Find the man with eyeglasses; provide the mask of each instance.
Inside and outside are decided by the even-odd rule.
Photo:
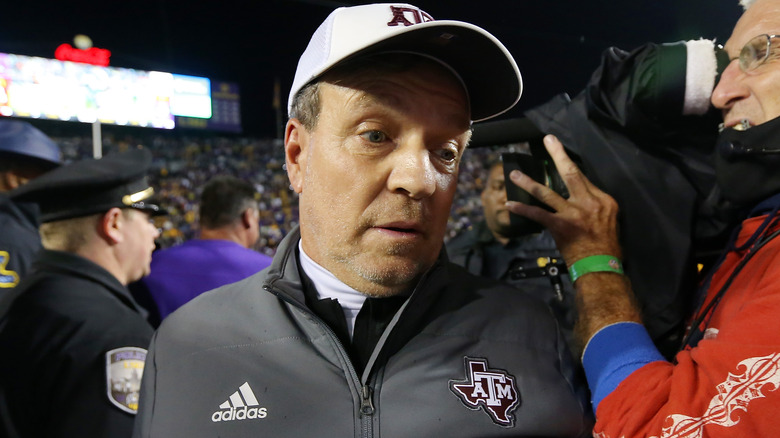
[[[742,1],[746,9],[724,48],[730,60],[711,96],[711,103],[722,112],[723,122],[715,153],[715,176],[725,198],[745,209],[743,223],[737,228],[711,273],[704,279],[683,345],[673,361],[666,361],[650,340],[621,264],[622,250],[617,239],[617,204],[614,199],[592,184],[569,158],[557,138],[548,135],[544,141],[571,194],[567,200],[518,172],[511,175],[512,181],[551,207],[553,212],[523,204],[509,203],[510,210],[541,222],[551,231],[568,266],[578,295],[579,326],[578,333],[585,347],[583,362],[593,395],[593,404],[597,419],[594,437],[696,437],[775,436],[780,423],[777,414],[780,403],[780,238],[780,160],[780,38],[780,0]]]

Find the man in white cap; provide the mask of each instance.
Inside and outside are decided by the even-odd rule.
[[[550,310],[541,302],[493,280],[477,277],[449,262],[441,246],[456,186],[459,162],[470,137],[471,120],[485,120],[509,110],[519,99],[522,84],[517,65],[504,46],[486,31],[468,23],[434,20],[428,14],[409,4],[374,4],[336,9],[316,31],[299,62],[291,92],[285,138],[286,167],[292,187],[300,198],[300,226],[285,237],[270,267],[245,280],[200,296],[164,320],[153,340],[144,377],[135,437],[351,436],[416,437],[534,436],[573,437],[591,433],[581,384],[575,378],[571,359]]]

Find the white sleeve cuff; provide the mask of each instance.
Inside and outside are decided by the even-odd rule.
[[[715,85],[715,81],[717,74],[717,64],[714,47],[714,41],[705,39],[686,41],[687,56],[686,73],[686,83],[683,110],[683,115],[703,115],[710,109],[710,98]]]

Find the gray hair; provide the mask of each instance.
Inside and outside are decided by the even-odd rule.
[[[756,1],[754,0],[740,0],[739,3],[743,8],[745,10],[746,10]]]
[[[295,96],[292,103],[289,116],[298,119],[308,131],[312,131],[316,126],[320,112],[320,105],[319,82],[318,80],[303,87]]]

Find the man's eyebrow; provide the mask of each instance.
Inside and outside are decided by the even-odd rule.
[[[372,93],[361,91],[355,100],[355,107],[363,109],[369,109],[373,107],[379,106],[383,108],[387,107],[394,108],[403,107],[402,102],[398,97],[390,93],[372,92]]]
[[[395,111],[403,112],[414,103],[404,101],[394,94],[372,93],[363,93],[358,100],[359,107],[370,109],[376,106],[384,112]],[[454,125],[464,124],[464,129],[469,129],[469,120],[462,118],[461,114],[455,111],[448,111],[443,110],[437,111],[439,116]]]

